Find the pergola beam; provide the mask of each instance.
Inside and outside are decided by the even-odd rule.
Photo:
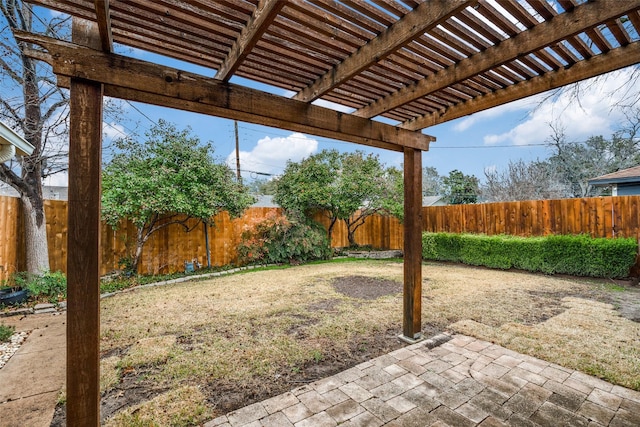
[[[425,151],[429,150],[429,143],[436,139],[431,136],[298,101],[172,68],[114,54],[109,54],[70,43],[32,34],[16,32],[16,37],[44,47],[48,53],[30,49],[28,54],[51,63],[54,73],[59,76],[84,79],[105,84],[105,94],[148,103],[253,123],[283,128],[374,147],[402,152],[407,147]]]
[[[569,67],[550,72],[496,91],[488,94],[476,97],[465,102],[403,123],[401,127],[411,130],[419,130],[462,117],[500,105],[574,83],[633,65],[640,59],[640,42],[635,42],[626,46],[620,47],[603,54],[579,62]]]
[[[278,0],[261,0],[258,5],[253,15],[252,15],[236,41],[232,46],[226,58],[219,68],[215,76],[215,79],[227,82],[240,66],[256,44],[261,38],[263,34],[276,17],[286,2]]]
[[[296,94],[293,99],[308,102],[313,101],[367,68],[391,54],[404,45],[440,24],[458,11],[478,1],[442,0],[432,0],[421,4],[387,29],[319,78],[313,83]]]
[[[459,62],[417,82],[413,85],[405,87],[392,94],[354,112],[354,115],[366,118],[374,117],[410,102],[451,86],[503,64],[580,33],[586,28],[617,18],[640,7],[640,0],[627,0],[610,2],[594,1],[581,5],[570,11],[557,16],[517,35]]]

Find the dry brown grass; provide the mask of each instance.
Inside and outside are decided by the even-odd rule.
[[[147,402],[127,408],[105,422],[105,427],[147,427],[183,425],[199,425],[212,418],[212,412],[206,407],[205,397],[197,387],[191,386],[183,386],[160,395]]]
[[[345,276],[362,276],[389,279],[402,284],[402,264],[381,260],[299,266],[288,269],[257,271],[212,279],[133,291],[104,300],[102,306],[102,348],[107,356],[103,361],[103,382],[105,389],[114,388],[114,377],[132,369],[166,390],[178,390],[189,385],[204,390],[222,382],[239,387],[251,387],[294,376],[314,363],[347,357],[355,352],[367,350],[366,346],[392,328],[398,334],[401,328],[402,300],[400,293],[371,300],[352,298],[336,291],[332,285],[333,278]],[[617,315],[612,306],[595,302],[610,298],[611,291],[601,283],[447,265],[424,265],[423,323],[493,341],[506,347],[566,366],[597,375],[617,383],[638,389],[640,325]],[[209,393],[203,391],[213,415],[223,410]],[[167,425],[192,425],[177,416],[182,421]],[[274,390],[256,390],[255,397]],[[144,403],[134,413],[147,411]],[[156,405],[152,399],[147,405]]]

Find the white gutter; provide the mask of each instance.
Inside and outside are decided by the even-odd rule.
[[[20,155],[29,155],[33,153],[34,147],[12,129],[2,122],[0,120],[0,163],[10,160],[16,153]]]

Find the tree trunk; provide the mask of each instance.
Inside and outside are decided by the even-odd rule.
[[[30,198],[22,195],[21,200],[23,211],[26,254],[26,267],[28,272],[34,274],[41,274],[50,268],[48,256],[48,247],[45,216],[42,199],[34,201]]]
[[[331,218],[330,223],[327,230],[327,234],[329,242],[329,247],[332,248],[332,234],[334,225],[336,224],[337,218]]]
[[[355,238],[355,232],[357,228],[358,227],[352,228],[352,223],[351,223],[346,220],[345,221],[347,228],[347,235],[350,247],[354,247],[354,248],[358,246],[356,241]]]
[[[136,241],[136,249],[131,261],[131,273],[133,273],[137,274],[138,272],[138,267],[142,252],[144,244],[146,243],[146,239],[142,239],[139,237]]]

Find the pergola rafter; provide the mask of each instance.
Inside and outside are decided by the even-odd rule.
[[[556,71],[552,71],[495,91],[479,96],[474,97],[464,102],[424,116],[404,122],[399,126],[411,130],[419,130],[462,117],[500,105],[565,86],[612,71],[621,69],[636,64],[640,55],[640,42],[635,42],[601,55],[579,62],[568,68],[562,68]]]
[[[232,46],[227,56],[218,69],[215,79],[224,81],[228,81],[241,64],[244,59],[249,55],[268,27],[274,20],[284,5],[284,2],[277,0],[261,0],[253,14],[237,40]]]
[[[469,5],[475,3],[475,0],[466,2],[443,0],[436,0],[427,3],[423,3],[369,42],[319,78],[311,85],[307,87],[294,96],[294,99],[309,102],[318,98],[397,50],[410,41],[440,24],[454,13],[465,8]]]
[[[538,25],[527,31],[520,33],[515,36],[463,60],[424,79],[411,86],[405,87],[395,93],[358,110],[352,114],[367,118],[375,117],[405,104],[443,89],[489,70],[517,58],[524,59],[526,55],[583,32],[587,28],[592,28],[611,19],[615,19],[636,9],[640,3],[636,1],[618,1],[616,2],[592,2],[576,8],[551,20]]]

